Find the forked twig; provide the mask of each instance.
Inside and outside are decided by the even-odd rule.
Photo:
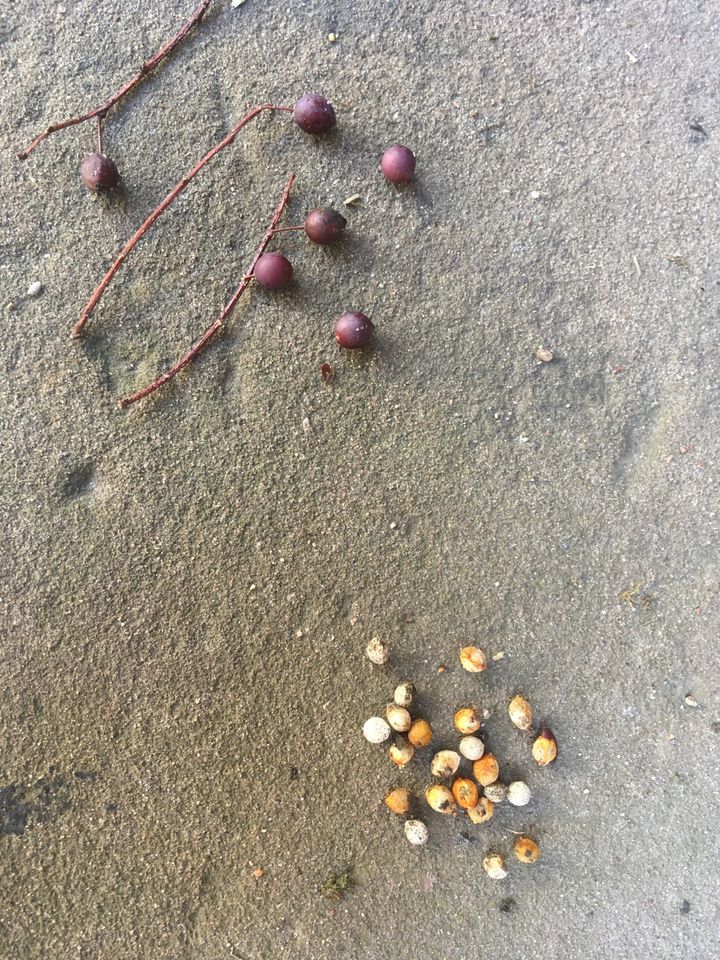
[[[126,243],[84,307],[79,319],[72,330],[72,337],[78,337],[112,279],[139,241],[155,222],[170,205],[187,187],[194,178],[215,156],[232,143],[242,128],[264,110],[276,110],[292,112],[294,108],[269,104],[264,104],[254,108],[241,119],[232,129],[229,134],[207,153],[178,183],[148,217],[140,227]]]
[[[193,361],[216,333],[233,310],[245,290],[252,280],[255,267],[276,232],[277,225],[284,211],[296,175],[291,173],[269,225],[257,250],[248,271],[214,323],[206,330],[185,355],[153,382],[135,393],[124,398],[119,403],[119,407],[125,408],[147,397],[159,389]]]
[[[25,150],[18,153],[18,159],[25,160],[49,135],[72,126],[77,125],[97,117],[102,120],[111,109],[124,97],[129,93],[178,46],[195,25],[200,22],[212,0],[201,0],[176,34],[156,53],[142,65],[138,73],[118,90],[106,101],[98,107],[82,115],[52,125],[34,139]]]

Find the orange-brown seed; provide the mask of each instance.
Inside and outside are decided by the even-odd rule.
[[[510,702],[508,708],[508,713],[513,724],[521,730],[528,730],[532,724],[532,709],[528,701],[520,695],[516,695]]]
[[[517,859],[524,863],[532,863],[538,860],[541,854],[540,847],[535,841],[528,837],[518,837],[513,848]]]
[[[445,814],[453,814],[457,811],[452,792],[446,787],[439,785],[432,785],[426,791],[425,797],[429,805],[438,812]]]
[[[461,649],[459,654],[461,663],[464,669],[469,672],[478,673],[484,671],[487,667],[487,659],[483,650],[476,646],[468,646]]]
[[[394,813],[400,815],[404,815],[409,812],[411,804],[411,794],[406,788],[401,787],[392,791],[387,796],[384,801],[387,807]]]
[[[543,728],[534,742],[532,749],[532,755],[538,765],[543,766],[547,765],[552,762],[557,758],[557,743],[551,731],[547,728]]]
[[[494,809],[494,803],[486,797],[481,797],[473,808],[467,810],[468,815],[474,824],[478,824],[486,822],[493,817]]]
[[[459,777],[452,783],[452,794],[458,806],[464,809],[470,809],[476,806],[478,802],[478,789],[475,783],[468,778],[463,777]]]
[[[499,764],[493,753],[485,753],[483,757],[473,763],[473,774],[478,782],[483,786],[487,786],[494,783],[498,779],[499,773]]]
[[[477,713],[473,707],[465,707],[458,710],[454,716],[454,723],[457,730],[464,735],[475,733],[481,727],[481,720]]]
[[[417,719],[412,724],[408,732],[408,739],[413,746],[419,749],[428,746],[432,740],[432,729],[429,723],[423,719]]]

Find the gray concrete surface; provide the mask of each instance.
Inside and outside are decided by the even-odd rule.
[[[104,97],[183,20],[190,0],[65,0],[17,0],[0,11],[1,297],[0,391],[2,549],[0,595],[0,954],[3,958],[395,960],[714,958],[718,955],[718,393],[718,7],[702,0],[567,2],[317,0],[214,5],[202,29],[109,120],[106,145],[126,179],[125,199],[99,202],[84,193],[76,170],[93,137],[84,127],[52,137],[23,165],[13,153],[48,122]],[[414,678],[441,745],[452,744],[451,711],[468,700],[491,711],[486,731],[508,777],[525,774],[536,796],[525,810],[501,809],[485,828],[428,816],[430,845],[412,850],[380,800],[394,782],[425,784],[427,757],[397,776],[358,731],[403,676]],[[299,176],[287,223],[312,206],[362,194],[343,249],[323,250],[289,239],[298,283],[287,295],[247,294],[224,333],[190,371],[148,404],[121,414],[115,402],[185,350],[241,276],[290,169]],[[78,343],[67,335],[86,297],[119,247],[174,182],[252,104],[317,89],[332,97],[340,119],[335,136],[314,141],[281,116],[261,119],[197,181],[136,252]],[[503,707],[521,689],[556,730],[562,755],[552,770],[533,769],[526,740],[507,724]],[[331,319],[347,307],[370,312],[380,333],[374,356],[342,356],[331,341]],[[541,862],[494,884],[480,868],[487,849],[508,850],[517,830],[532,830],[545,850]],[[380,149],[399,139],[419,155],[417,186],[398,192],[376,172]],[[471,640],[506,656],[478,679],[460,671],[455,650]],[[361,650],[375,632],[393,642],[393,667],[372,669]],[[320,894],[325,879],[351,865],[353,885],[337,903]],[[318,376],[323,361],[338,367],[332,388]],[[556,352],[550,365],[533,359],[540,344]],[[45,285],[40,298],[24,296],[33,279]]]

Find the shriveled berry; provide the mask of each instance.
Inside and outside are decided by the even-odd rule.
[[[382,156],[380,163],[382,173],[388,181],[397,184],[409,183],[413,179],[416,163],[415,156],[405,145],[395,144],[386,149]]]
[[[85,186],[92,191],[110,190],[116,187],[120,180],[120,175],[114,162],[103,154],[95,152],[86,156],[81,165],[81,177]]]
[[[291,264],[285,256],[276,252],[272,252],[261,255],[254,268],[254,276],[261,286],[268,290],[282,290],[290,284],[293,274],[293,269]]]
[[[336,321],[334,325],[334,335],[338,344],[347,349],[356,349],[365,347],[370,343],[374,329],[372,321],[365,315],[359,312],[349,311],[344,313]]]
[[[346,219],[338,212],[330,208],[317,208],[308,213],[304,222],[304,227],[306,234],[310,240],[318,244],[325,245],[333,244],[342,238],[347,223]]]
[[[319,94],[304,94],[297,101],[294,110],[293,117],[296,123],[306,132],[314,134],[323,134],[335,126],[336,120],[335,113],[331,103],[323,96]]]

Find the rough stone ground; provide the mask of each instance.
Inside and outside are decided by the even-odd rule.
[[[717,5],[709,1],[559,2],[319,0],[214,4],[204,26],[110,118],[105,145],[125,175],[125,199],[97,201],[85,194],[75,171],[93,136],[86,127],[53,136],[24,164],[13,153],[47,123],[102,98],[182,22],[191,0],[65,0],[17,0],[0,11],[1,296],[0,389],[2,551],[0,681],[0,956],[13,959],[217,960],[221,958],[518,960],[716,957],[718,921],[718,409],[719,111]],[[450,713],[469,700],[494,712],[486,727],[506,777],[526,776],[536,796],[524,810],[499,808],[490,825],[471,828],[430,815],[431,843],[413,850],[380,799],[394,782],[425,782],[427,758],[397,776],[358,731],[403,676],[415,678],[441,744],[452,744]],[[298,284],[286,295],[247,294],[226,330],[189,372],[147,404],[122,414],[115,402],[175,359],[218,310],[244,269],[290,169],[299,175],[287,223],[310,207],[362,194],[344,247],[325,251],[290,238]],[[304,136],[282,115],[260,119],[192,187],[135,253],[78,343],[67,338],[81,305],[115,252],[180,175],[253,103],[321,89],[337,104],[338,132],[323,141]],[[562,756],[552,770],[533,769],[528,743],[504,718],[506,700],[519,688],[556,730]],[[330,337],[331,319],[344,308],[366,309],[378,324],[377,352],[365,358],[339,354]],[[531,830],[545,849],[542,861],[492,883],[480,866],[488,848],[510,849],[514,830]],[[400,139],[419,154],[417,186],[393,190],[376,173],[379,150]],[[478,679],[460,671],[455,650],[472,639],[506,656]],[[393,669],[373,669],[361,652],[375,632],[393,641]],[[319,894],[324,880],[352,865],[353,886],[338,903]],[[318,376],[324,360],[338,367],[332,388]],[[533,359],[540,344],[556,352],[549,365]],[[36,300],[24,294],[35,278],[45,286]]]

